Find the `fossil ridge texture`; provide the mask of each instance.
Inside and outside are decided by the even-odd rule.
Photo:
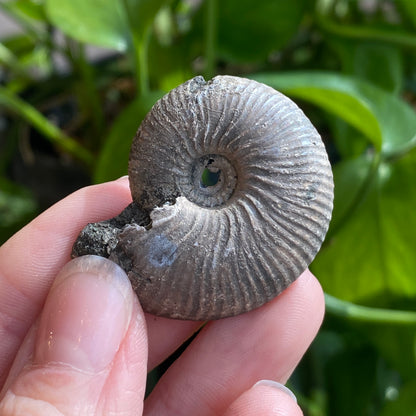
[[[166,317],[196,320],[216,319],[243,313],[263,305],[289,286],[307,267],[316,255],[325,237],[332,212],[333,192],[332,173],[324,146],[318,133],[304,114],[291,100],[268,86],[247,79],[229,76],[218,76],[207,82],[201,77],[193,78],[170,92],[156,103],[142,123],[132,144],[129,165],[129,178],[133,201],[118,217],[100,223],[90,224],[83,230],[74,246],[73,255],[95,254],[107,257],[124,267],[145,311]]]

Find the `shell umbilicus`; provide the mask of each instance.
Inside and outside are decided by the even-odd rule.
[[[279,294],[305,270],[317,253],[324,239],[332,212],[333,190],[332,172],[324,146],[318,133],[304,114],[291,100],[270,87],[251,80],[229,76],[218,76],[207,82],[201,77],[196,77],[177,87],[157,102],[142,123],[132,145],[129,164],[129,178],[133,201],[119,216],[107,221],[89,225],[83,230],[74,246],[73,255],[95,254],[107,257],[119,264],[127,273],[145,311],[166,317],[197,320],[216,319],[239,314],[261,306]]]

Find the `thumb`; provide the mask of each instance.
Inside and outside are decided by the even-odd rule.
[[[122,269],[111,261],[95,256],[85,256],[73,260],[65,266],[55,279],[46,301],[37,326],[30,331],[19,351],[1,396],[0,414],[4,416],[29,414],[36,415],[73,415],[78,414],[93,415],[108,414],[119,415],[141,414],[145,389],[147,366],[147,339],[144,316],[126,275]]]

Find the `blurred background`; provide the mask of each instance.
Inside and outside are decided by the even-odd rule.
[[[289,382],[307,416],[349,415],[416,416],[416,49],[416,0],[19,0],[0,0],[0,244],[48,206],[82,186],[114,179],[126,173],[130,142],[144,116],[158,98],[187,79],[202,74],[208,79],[220,73],[254,78],[279,90],[295,100],[318,129],[326,145],[335,176],[335,198],[333,218],[326,241],[311,267],[326,291],[327,316],[320,333]],[[149,386],[159,378],[168,362],[149,376]]]

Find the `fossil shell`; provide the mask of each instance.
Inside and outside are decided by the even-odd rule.
[[[234,315],[256,308],[275,297],[300,275],[314,258],[326,234],[332,210],[333,190],[332,175],[326,152],[318,133],[303,113],[291,100],[269,87],[254,81],[230,76],[220,76],[207,83],[199,76],[181,85],[157,102],[142,124],[132,146],[129,167],[130,184],[134,201],[151,212],[152,225],[149,230],[134,225],[126,227],[119,237],[124,253],[132,260],[131,280],[145,310],[160,315],[184,319],[211,319]],[[203,181],[203,174],[214,176],[210,185]]]
[[[228,76],[219,76],[207,82],[201,77],[194,78],[173,90],[156,103],[141,125],[132,145],[129,166],[129,178],[134,204],[150,217],[139,225],[132,221],[120,230],[110,252],[110,258],[124,267],[145,311],[173,318],[198,320],[215,319],[239,314],[263,305],[281,292],[303,272],[314,258],[324,239],[332,213],[333,183],[331,168],[320,136],[301,110],[287,97],[267,86],[251,80]]]

